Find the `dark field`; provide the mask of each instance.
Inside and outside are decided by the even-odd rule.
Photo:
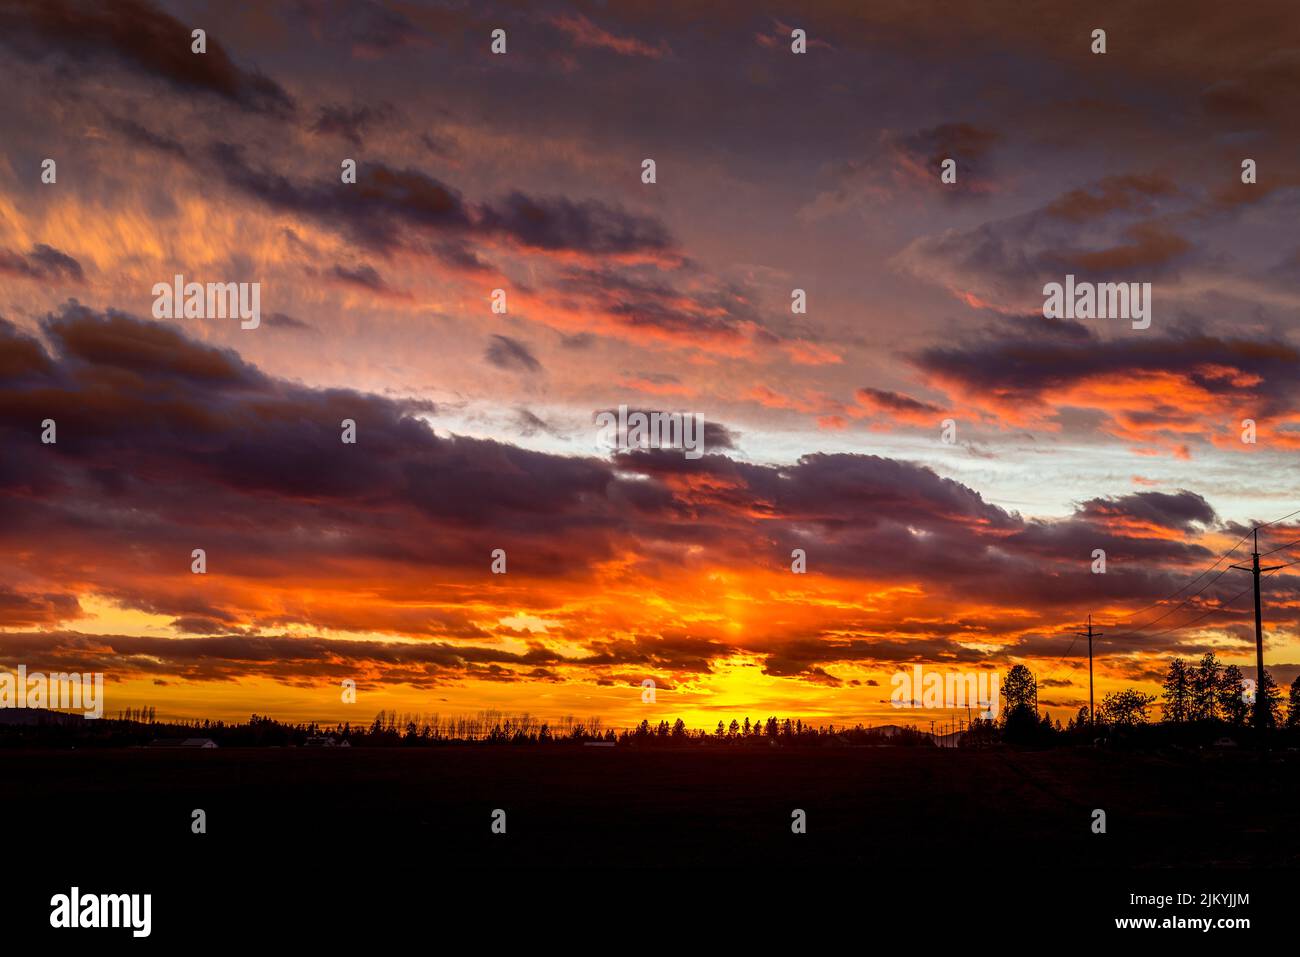
[[[616,934],[631,912],[677,907],[720,914],[723,900],[740,900],[753,918],[742,925],[765,944],[773,920],[806,932],[809,913],[841,935],[876,928],[992,928],[991,917],[1058,935],[1115,934],[1115,917],[1171,913],[1133,906],[1131,894],[1249,892],[1248,908],[1181,908],[1182,917],[1249,916],[1259,927],[1289,924],[1300,858],[1300,761],[1295,754],[1213,753],[1161,756],[1092,751],[970,752],[915,748],[613,750],[564,747],[466,747],[407,749],[0,751],[0,812],[11,876],[0,902],[0,924],[18,933],[49,934],[50,897],[75,885],[87,890],[152,893],[156,942],[279,939],[358,937],[368,941],[375,928],[410,930],[471,924],[493,935],[546,933],[562,945],[602,921]],[[807,811],[807,834],[791,834],[791,810]],[[507,834],[490,833],[493,808],[507,811]],[[1091,833],[1092,809],[1107,811],[1107,834]],[[207,834],[191,833],[191,811],[207,811]],[[740,924],[710,924],[731,947]]]
[[[1030,855],[1027,863],[1069,868],[1300,867],[1300,754],[1259,756],[1249,752],[1159,756],[1090,751],[974,752],[922,749],[642,750],[579,748],[452,747],[413,749],[3,752],[3,812],[11,854],[47,847],[52,835],[91,835],[100,855],[252,854],[267,847],[372,850],[395,845],[448,866],[844,866],[866,868],[996,867],[1010,855]],[[207,811],[207,834],[191,834],[191,810]],[[807,834],[791,834],[791,810],[807,811]],[[1093,834],[1090,827],[1094,807],[1107,812],[1107,834]],[[491,812],[507,811],[507,834],[491,834]]]

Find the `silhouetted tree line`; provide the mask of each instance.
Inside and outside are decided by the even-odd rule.
[[[148,708],[122,712],[117,719],[87,720],[79,716],[52,712],[35,713],[28,724],[0,724],[0,747],[127,747],[177,743],[188,738],[210,738],[220,747],[301,747],[325,745],[359,747],[423,747],[469,745],[580,745],[594,742],[629,747],[702,746],[746,747],[863,745],[912,747],[933,745],[931,737],[917,729],[892,725],[881,728],[807,724],[801,719],[776,718],[720,721],[713,732],[688,728],[682,719],[651,724],[647,719],[632,729],[606,729],[598,716],[582,720],[569,715],[554,721],[487,710],[474,715],[444,716],[380,711],[369,725],[302,723],[287,723],[254,713],[245,724],[220,721],[159,721]]]
[[[351,747],[423,747],[480,744],[499,746],[611,744],[637,748],[687,746],[712,747],[835,746],[933,747],[935,737],[911,726],[817,725],[791,718],[720,719],[713,731],[688,728],[683,720],[642,721],[631,729],[604,728],[601,719],[566,716],[554,721],[490,710],[454,716],[381,710],[369,725],[290,723],[255,714],[244,724],[219,721],[158,721],[153,707],[120,711],[118,717],[95,720],[58,712],[26,712],[20,720],[0,721],[0,747],[130,747],[209,737],[221,747],[296,747],[346,744]],[[1161,697],[1126,689],[1104,695],[1094,719],[1083,706],[1064,724],[1038,708],[1037,681],[1025,665],[1011,667],[1001,689],[1004,704],[997,720],[972,719],[958,741],[960,747],[988,747],[1003,744],[1044,747],[1105,741],[1144,745],[1206,746],[1225,736],[1248,731],[1284,746],[1300,746],[1300,675],[1290,686],[1285,709],[1279,688],[1266,670],[1255,691],[1265,702],[1261,729],[1256,710],[1245,694],[1241,672],[1235,665],[1222,666],[1209,651],[1195,665],[1178,658],[1170,662]],[[1152,721],[1155,704],[1161,703],[1161,721]]]
[[[1300,746],[1300,675],[1291,683],[1285,710],[1280,689],[1266,669],[1253,690],[1264,706],[1258,709],[1250,698],[1240,669],[1234,665],[1222,666],[1212,652],[1207,652],[1196,665],[1179,658],[1170,662],[1160,697],[1129,689],[1104,694],[1094,717],[1082,706],[1063,728],[1058,717],[1054,723],[1047,712],[1038,713],[1036,681],[1025,665],[1015,665],[1008,674],[1002,692],[1005,702],[997,730],[1007,743],[1049,746],[1056,744],[1117,740],[1150,745],[1204,746],[1227,738],[1234,743],[1243,735],[1284,746]],[[1161,704],[1161,719],[1153,721],[1153,708]]]
[[[879,728],[858,725],[837,727],[833,724],[813,726],[800,719],[780,718],[771,715],[765,719],[752,719],[747,716],[742,720],[734,718],[728,722],[721,718],[712,732],[702,729],[689,729],[680,717],[671,726],[665,719],[653,725],[646,719],[633,729],[620,731],[614,739],[621,745],[636,747],[694,744],[703,746],[767,747],[784,745],[797,746],[931,746],[933,742],[930,736],[914,728],[890,725]]]

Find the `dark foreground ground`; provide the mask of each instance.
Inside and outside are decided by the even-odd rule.
[[[1051,886],[1030,879],[1044,906],[1060,905],[1062,915],[1128,900],[1128,893],[1233,892],[1250,887],[1291,885],[1300,868],[1300,754],[1258,755],[1250,752],[1153,755],[1084,750],[967,752],[914,749],[637,750],[585,748],[452,747],[429,749],[0,752],[0,809],[7,860],[41,862],[21,900],[48,900],[49,889],[138,880],[188,896],[244,884],[249,895],[394,893],[467,868],[738,868],[752,875],[755,893],[771,873],[793,887],[835,883],[825,875],[853,875],[854,881],[914,885],[926,895],[979,897],[1006,874],[1051,874]],[[608,882],[568,879],[590,901],[661,883],[661,875],[616,875]],[[744,877],[718,881],[719,893],[749,892]],[[191,833],[191,814],[198,807],[207,813],[207,834]],[[492,811],[506,810],[506,835],[491,833]],[[791,833],[791,812],[806,811],[807,834]],[[1106,834],[1092,833],[1093,809],[1106,812]],[[513,881],[480,876],[467,881],[491,887]],[[1068,891],[1086,885],[1094,897]],[[1182,887],[1183,872],[1198,884]]]

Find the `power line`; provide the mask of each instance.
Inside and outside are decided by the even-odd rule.
[[[1295,515],[1300,514],[1300,509],[1296,510],[1281,517],[1281,518],[1260,524],[1257,528],[1262,528],[1277,524]]]
[[[1209,567],[1168,596],[1130,616],[1129,621],[1146,611],[1166,601],[1212,571],[1252,535],[1257,535],[1258,529],[1278,524],[1293,516],[1300,514],[1300,508],[1278,518],[1261,524],[1244,535]],[[1112,634],[1111,639],[1131,637],[1175,613],[1225,574],[1230,566],[1220,571],[1218,575],[1208,581],[1199,589],[1186,597],[1175,606],[1157,617],[1124,633]],[[1207,616],[1201,615],[1191,621],[1175,628],[1166,629],[1149,637],[1153,637],[1186,627]],[[1289,546],[1283,545],[1272,551],[1276,551]],[[1300,544],[1300,539],[1290,544]]]
[[[1161,605],[1178,594],[1205,575],[1210,572],[1233,553],[1252,534],[1248,532],[1230,548],[1220,556],[1212,565],[1168,595],[1145,607],[1140,609],[1128,616],[1130,621],[1150,609]],[[1140,627],[1147,627],[1156,620]]]
[[[1226,610],[1230,604],[1250,590],[1252,586],[1249,586],[1230,598],[1222,601],[1215,607],[1208,609],[1200,615],[1184,623],[1154,633],[1145,637],[1154,638],[1187,628],[1209,616],[1217,612]],[[1275,566],[1268,570],[1268,575],[1279,569],[1300,563],[1300,559],[1283,565]],[[1112,636],[1113,637],[1124,637],[1137,632],[1131,632],[1124,635]]]
[[[1040,683],[1045,683],[1053,679],[1061,671],[1078,639],[1079,633],[1075,632],[1070,644],[1065,654],[1059,658],[1055,659],[1057,665],[1055,669],[1040,679]],[[1077,671],[1079,666],[1073,662],[1069,662],[1071,671]]]
[[[1261,557],[1268,555],[1283,549],[1292,547],[1300,543],[1300,539],[1276,547],[1266,552],[1261,553]]]
[[[1213,571],[1251,536],[1255,534],[1257,540],[1258,529],[1276,525],[1300,513],[1300,508],[1276,519],[1262,523],[1246,533],[1208,567],[1165,597],[1132,613],[1127,619],[1131,622],[1146,611],[1158,607],[1168,601]],[[1111,634],[1111,639],[1131,637],[1174,614],[1216,582],[1234,566],[1227,566],[1194,592],[1184,597],[1177,605],[1147,622],[1125,632]],[[1146,636],[1153,639],[1186,628],[1225,608],[1243,595],[1248,588],[1187,622]],[[1057,667],[1041,680],[1047,681],[1059,674],[1079,637],[1087,637],[1086,633],[1075,632],[1065,655],[1056,659]],[[1265,572],[1270,575],[1276,570],[1300,563],[1299,559],[1275,567]],[[1266,555],[1299,544],[1299,540],[1262,553]],[[1092,651],[1090,639],[1089,669],[1090,673],[1090,711],[1092,706],[1091,693]],[[1079,666],[1070,662],[1071,671],[1077,671]],[[1100,637],[1101,633],[1093,632],[1092,637]],[[1091,631],[1091,616],[1089,616],[1089,631]]]
[[[1095,725],[1095,708],[1093,688],[1093,637],[1099,637],[1101,633],[1094,634],[1091,615],[1089,614],[1088,619],[1086,636],[1088,640],[1089,666],[1089,717],[1090,725]]]
[[[1252,574],[1252,583],[1254,594],[1254,608],[1257,680],[1262,689],[1265,675],[1263,653],[1262,618],[1262,604],[1260,583],[1261,573],[1276,571],[1285,566],[1271,566],[1261,567],[1258,540],[1258,529],[1256,529],[1251,566],[1232,565],[1233,569],[1247,571]],[[1257,723],[1261,728],[1267,715],[1267,700],[1262,692],[1256,699],[1256,717]]]
[[[1145,611],[1159,606],[1210,572],[1229,556],[1249,537],[1250,533],[1247,533],[1217,559],[1212,565],[1168,595],[1128,616],[1130,621]],[[1148,627],[1175,612],[1188,600],[1201,593],[1204,589],[1219,579],[1228,569],[1226,568],[1194,593],[1186,598],[1171,610],[1139,627],[1135,631],[1122,634],[1112,635],[1113,638],[1129,636],[1137,631]],[[1056,659],[1057,667],[1042,680],[1046,681],[1052,678],[1061,671],[1062,664],[1068,657],[1079,637],[1084,637],[1075,631],[1071,644],[1063,657]],[[1290,514],[1300,514],[1299,510]],[[1072,670],[1077,670],[1077,666],[1072,666]]]
[[[1222,601],[1215,607],[1208,609],[1200,615],[1180,625],[1174,626],[1152,634],[1146,637],[1154,638],[1190,627],[1192,625],[1217,612],[1224,611],[1234,601],[1251,590],[1252,586],[1248,586],[1232,597]],[[1266,577],[1275,571],[1293,564],[1300,564],[1300,559],[1285,565],[1275,566],[1267,572]]]
[[[1155,638],[1176,631],[1182,630],[1217,612],[1225,610],[1227,606],[1250,590],[1250,585],[1235,596],[1219,603],[1216,607],[1208,609],[1200,615],[1181,625],[1174,626],[1152,634],[1146,637]]]
[[[1113,635],[1114,638],[1131,636],[1151,626],[1175,613],[1193,599],[1202,593],[1210,586],[1219,580],[1232,566],[1228,566],[1221,570],[1218,575],[1206,582],[1201,588],[1187,596],[1183,600],[1163,614],[1128,632]]]

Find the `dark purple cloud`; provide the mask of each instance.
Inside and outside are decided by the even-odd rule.
[[[778,621],[735,640],[766,659],[768,671],[826,682],[825,664],[839,660],[965,659],[959,641],[1025,631],[1027,613],[1047,619],[1071,615],[1081,603],[1148,603],[1166,595],[1214,557],[1195,537],[1218,522],[1211,504],[1190,491],[1091,499],[1065,519],[1031,521],[988,502],[971,488],[916,464],[869,455],[811,454],[787,465],[759,465],[723,455],[731,435],[715,435],[701,460],[663,449],[621,453],[612,460],[534,452],[501,442],[435,434],[435,406],[339,389],[313,389],[266,375],[232,351],[197,343],[173,326],[70,305],[41,324],[48,346],[3,321],[0,330],[0,555],[38,557],[23,575],[72,576],[108,600],[175,619],[182,630],[212,637],[174,650],[205,649],[215,659],[192,670],[215,677],[251,659],[284,676],[295,669],[282,645],[251,639],[290,626],[392,632],[445,643],[425,651],[357,648],[355,653],[383,668],[382,654],[410,656],[391,666],[408,676],[421,668],[501,668],[497,680],[511,680],[511,669],[554,663],[555,654],[473,650],[486,639],[475,612],[493,547],[510,551],[510,582],[589,581],[599,563],[633,556],[643,581],[682,575],[684,566],[787,570],[792,547],[808,548],[811,572],[874,587],[924,584],[926,602],[980,610],[946,620],[882,620],[867,607],[825,608],[812,632],[794,636]],[[592,653],[569,664],[649,663],[706,671],[717,650],[708,631],[674,639],[670,631],[629,642],[582,634]],[[222,581],[290,595],[305,575],[323,588],[380,590],[385,582],[420,583],[420,603],[354,601],[338,607],[286,601],[282,607],[244,607]],[[22,585],[0,593],[14,623],[55,623],[79,614],[75,601],[54,587]],[[198,542],[208,551],[213,584],[199,592],[188,581],[188,555]],[[1225,580],[1205,589],[1200,601],[1227,600],[1240,582]],[[58,420],[58,445],[39,443],[41,420]],[[1091,550],[1108,550],[1109,574],[1090,574]],[[1294,591],[1288,578],[1270,581],[1280,609]],[[153,639],[138,638],[120,653],[147,656]],[[357,424],[357,445],[340,442],[344,418]]]
[[[484,355],[486,361],[500,369],[528,373],[536,373],[542,371],[541,364],[525,344],[508,336],[500,335],[493,335]]]
[[[455,251],[457,241],[473,238],[500,241],[521,247],[551,252],[572,251],[595,256],[666,251],[672,244],[665,227],[654,219],[633,214],[595,200],[573,201],[562,198],[535,198],[514,191],[499,203],[469,204],[458,191],[417,169],[396,169],[375,161],[359,163],[356,184],[324,184],[296,181],[280,173],[254,167],[245,158],[245,149],[232,143],[214,143],[210,152],[226,182],[272,207],[314,219],[329,228],[340,229],[381,252],[400,247]],[[474,257],[467,249],[462,255]]]
[[[289,115],[295,109],[292,99],[277,83],[256,71],[237,66],[219,39],[209,31],[204,55],[191,52],[191,31],[203,24],[186,24],[144,0],[11,0],[0,6],[0,42],[25,59],[43,59],[56,54],[79,67],[89,62],[111,62],[138,73],[158,78],[180,91],[210,93],[252,112]]]
[[[0,272],[25,278],[52,282],[71,281],[81,281],[85,278],[81,264],[74,258],[46,244],[38,244],[25,254],[0,248]]]

